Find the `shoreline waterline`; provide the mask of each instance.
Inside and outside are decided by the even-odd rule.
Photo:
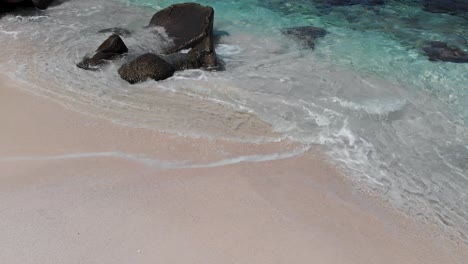
[[[85,72],[74,65],[102,42],[107,36],[95,33],[105,27],[121,26],[133,30],[133,35],[123,38],[134,54],[148,50],[158,53],[160,40],[143,29],[156,8],[143,8],[114,1],[74,2],[69,1],[38,15],[29,16],[24,14],[3,17],[0,31],[2,45],[10,48],[0,51],[1,57],[5,59],[0,66],[11,78],[24,80],[27,88],[34,83],[33,92],[52,98],[72,108],[134,127],[149,128],[188,136],[221,138],[256,143],[281,141],[287,139],[309,146],[318,146],[354,181],[375,193],[394,206],[425,221],[436,223],[465,238],[468,201],[464,193],[467,186],[465,158],[468,154],[468,132],[462,116],[450,110],[452,105],[460,105],[463,89],[456,89],[463,80],[459,78],[438,78],[446,72],[463,71],[463,65],[450,65],[430,64],[418,55],[414,61],[412,57],[386,56],[386,52],[372,53],[377,62],[367,60],[361,53],[351,53],[334,63],[334,56],[343,55],[344,40],[354,43],[352,50],[367,37],[367,44],[376,49],[384,43],[389,55],[401,50],[396,42],[389,41],[385,36],[371,35],[341,27],[326,28],[331,32],[318,42],[314,51],[303,50],[279,33],[280,26],[294,26],[289,19],[266,8],[255,9],[262,15],[253,18],[239,6],[226,3],[216,7],[215,29],[228,31],[228,35],[222,36],[216,47],[218,54],[226,63],[226,72],[208,72],[200,70],[183,71],[162,82],[149,82],[131,86],[120,79],[116,71],[123,61],[118,61],[96,72]],[[371,63],[382,65],[414,65],[431,78],[419,79],[396,72],[402,82],[392,82],[360,67],[356,70],[346,67],[346,61],[361,61],[363,67]],[[438,93],[428,92],[424,84],[435,79],[434,86],[449,87],[457,93],[438,97]],[[125,23],[113,16],[103,20],[107,13],[125,12]],[[259,32],[255,22],[273,26]],[[446,79],[457,83],[456,87],[440,82]],[[239,19],[246,28],[235,26]],[[77,10],[86,10],[84,18]]]
[[[237,1],[233,2],[195,1],[204,4],[213,4],[216,12],[215,29],[225,31],[216,44],[219,57],[226,62],[226,72],[210,72],[199,70],[184,71],[163,82],[148,82],[130,86],[119,78],[117,70],[125,60],[118,60],[95,72],[86,72],[74,66],[82,57],[96,48],[107,36],[95,33],[104,28],[117,26],[129,29],[133,34],[123,38],[132,56],[144,52],[160,52],[162,40],[144,29],[153,13],[174,1],[129,1],[67,1],[40,13],[20,13],[1,17],[0,44],[7,48],[0,50],[0,69],[16,80],[23,79],[22,87],[41,96],[48,97],[74,110],[130,127],[160,131],[207,140],[228,139],[234,143],[281,144],[289,140],[300,145],[318,147],[360,189],[371,193],[407,214],[424,222],[435,223],[452,235],[467,241],[468,197],[466,191],[468,187],[468,128],[466,124],[467,74],[467,64],[429,62],[418,48],[425,40],[445,40],[463,48],[464,21],[457,17],[427,13],[414,7],[403,7],[391,1],[383,6],[369,8],[360,5],[319,10],[313,5],[296,6],[311,1],[296,1],[285,9],[279,1]],[[310,25],[324,27],[329,34],[318,40],[313,51],[304,48],[281,34],[283,27]],[[52,157],[92,153],[109,153],[105,150],[47,153]],[[34,153],[18,153],[17,157],[35,157]],[[214,159],[196,164],[207,164],[227,159]],[[246,153],[228,158],[256,155],[256,153]],[[173,158],[152,160],[172,163]],[[124,155],[131,156],[138,152],[128,151]],[[454,32],[448,31],[454,25],[459,25]],[[110,159],[122,154],[112,152]]]
[[[395,263],[462,263],[468,255],[467,245],[449,240],[440,232],[382,205],[375,199],[362,195],[316,150],[279,157],[277,153],[293,153],[302,149],[288,142],[254,144],[182,137],[146,129],[123,126],[65,109],[52,101],[20,91],[14,81],[2,78],[0,90],[2,109],[0,119],[3,125],[0,155],[1,182],[0,193],[0,208],[4,220],[0,224],[1,259],[10,263],[41,263],[47,259],[49,263],[76,263],[78,259],[93,263],[112,260],[116,263],[166,261],[181,263],[195,258],[211,264],[226,261],[269,263],[274,259],[294,262],[317,261],[324,263]],[[139,153],[154,160],[191,161],[202,166],[184,166],[190,163],[165,168],[148,166],[131,159],[122,159],[104,150],[117,150],[123,153]],[[63,153],[85,153],[104,153],[83,159]],[[3,159],[20,155],[45,158],[39,159]],[[54,159],[53,153],[66,159]],[[244,156],[245,162],[234,162]],[[182,250],[187,254],[173,254]],[[258,248],[254,254],[250,248]]]

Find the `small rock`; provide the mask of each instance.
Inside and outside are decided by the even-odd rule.
[[[84,58],[81,62],[77,64],[77,67],[87,70],[95,70],[99,68],[99,66],[107,62],[107,61],[115,59],[119,57],[124,53],[128,52],[128,48],[123,41],[117,34],[113,34],[105,41],[100,45],[93,56],[89,58],[89,57]]]
[[[145,81],[148,79],[152,79],[157,81],[166,79],[170,77],[174,74],[175,70],[173,66],[160,57],[154,54],[147,53],[140,56],[134,60],[128,63],[123,65],[118,71],[121,78],[132,84]]]
[[[109,33],[116,34],[123,37],[131,35],[131,31],[128,30],[123,28],[116,27],[112,28],[109,28],[103,29],[97,32],[100,33]]]
[[[112,53],[118,53],[122,54],[128,52],[128,49],[123,41],[118,34],[113,34],[105,41],[98,47],[97,52]]]
[[[423,50],[429,58],[430,61],[441,61],[459,63],[468,63],[468,53],[457,47],[451,46],[443,42],[439,41],[431,41],[427,45],[423,47]]]

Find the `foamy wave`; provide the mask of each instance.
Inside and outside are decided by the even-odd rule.
[[[407,101],[404,99],[385,99],[383,98],[370,100],[366,100],[360,103],[360,104],[341,99],[337,97],[331,97],[333,98],[327,99],[334,103],[338,103],[341,106],[348,109],[356,111],[363,111],[368,114],[381,115],[383,116],[403,109],[407,105]]]
[[[165,161],[137,154],[133,154],[119,151],[105,152],[77,153],[48,156],[24,156],[4,157],[0,157],[0,162],[11,162],[34,161],[55,161],[81,159],[108,158],[116,158],[138,163],[151,168],[164,170],[167,169],[186,169],[190,168],[194,169],[205,168],[212,168],[219,167],[241,163],[250,162],[257,163],[291,158],[305,153],[309,149],[304,148],[293,151],[281,153],[276,153],[260,155],[253,155],[239,156],[203,164],[191,163],[187,161]]]

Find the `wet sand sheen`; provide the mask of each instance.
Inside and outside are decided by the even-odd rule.
[[[2,125],[0,140],[0,213],[0,261],[8,263],[194,263],[461,263],[468,258],[466,245],[449,242],[440,233],[395,213],[356,193],[335,170],[318,155],[310,152],[277,159],[252,162],[242,161],[202,168],[165,168],[148,166],[143,163],[110,155],[73,156],[63,159],[43,158],[86,153],[129,153],[155,160],[174,161],[188,161],[192,164],[210,164],[246,156],[294,152],[299,146],[286,142],[263,144],[245,144],[214,140],[186,138],[146,129],[125,127],[67,110],[47,100],[20,91],[12,81],[2,78],[0,85],[0,121]],[[12,160],[7,158],[25,156],[38,158]]]

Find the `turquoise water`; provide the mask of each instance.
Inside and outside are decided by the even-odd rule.
[[[202,97],[237,110],[252,113],[269,123],[278,132],[307,146],[318,146],[358,184],[377,193],[386,201],[409,214],[430,222],[438,223],[452,235],[467,239],[468,225],[468,64],[429,62],[420,49],[425,40],[440,40],[467,50],[468,22],[467,18],[424,12],[419,5],[390,1],[381,6],[358,5],[335,7],[325,7],[313,1],[248,0],[228,1],[195,1],[215,8],[215,30],[226,32],[215,46],[226,67],[223,72],[208,72],[193,70],[177,73],[173,78],[159,83],[149,82],[132,86],[121,80],[116,72],[121,60],[98,72],[85,72],[74,66],[82,57],[96,48],[106,37],[95,33],[103,28],[122,27],[132,30],[133,35],[123,38],[130,50],[130,57],[149,51],[159,53],[166,42],[144,28],[155,12],[178,1],[81,0],[64,2],[42,13],[21,13],[0,18],[0,45],[24,50],[23,43],[33,43],[29,57],[18,51],[2,50],[0,54],[6,60],[0,64],[0,70],[38,86],[36,92],[61,98],[73,99],[81,104],[100,108],[103,113],[112,112],[120,122],[199,136],[201,127],[197,127],[197,122],[206,119],[225,118],[220,113],[210,112],[208,106],[194,106],[187,102],[175,104],[174,108],[184,104],[187,108],[162,112],[158,105],[162,103],[157,90],[172,91],[194,97]],[[283,28],[308,25],[324,28],[330,33],[317,41],[315,50],[306,49],[280,32]],[[247,138],[238,136],[230,139],[254,141],[273,140],[264,138]],[[196,116],[185,117],[192,107]]]
[[[468,116],[468,64],[444,63],[429,63],[420,50],[424,41],[444,41],[468,50],[468,20],[461,17],[426,12],[418,5],[411,5],[397,1],[388,1],[388,5],[373,7],[358,5],[323,9],[309,1],[260,0],[256,1],[210,1],[204,0],[194,2],[215,7],[217,16],[216,27],[220,29],[227,28],[231,30],[246,31],[267,35],[276,34],[283,28],[296,26],[311,25],[324,28],[331,33],[321,41],[322,45],[315,51],[316,56],[327,62],[346,67],[364,73],[372,74],[396,83],[414,88],[427,90],[443,101],[466,121]],[[126,0],[126,3],[158,9],[181,1]]]

